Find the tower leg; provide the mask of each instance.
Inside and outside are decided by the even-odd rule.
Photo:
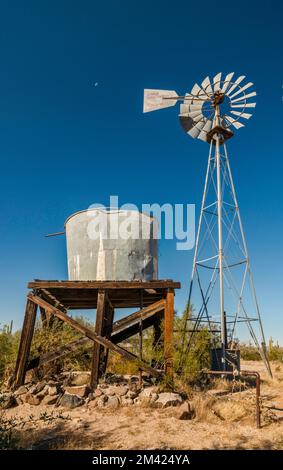
[[[15,379],[13,387],[16,388],[24,384],[26,372],[26,368],[33,336],[36,318],[37,305],[29,299],[27,300],[25,315],[21,336],[20,341],[16,363],[15,372]]]
[[[216,150],[215,154],[217,171],[217,206],[218,228],[218,248],[219,270],[219,281],[220,303],[220,310],[221,332],[222,361],[222,367],[224,371],[226,369],[225,352],[225,346],[227,342],[226,324],[224,306],[224,298],[223,275],[223,248],[222,225],[222,190],[221,167],[220,140],[221,137],[218,133],[215,137],[216,143]]]
[[[174,314],[174,289],[168,289],[166,295],[166,300],[164,320],[164,346],[165,368],[165,376],[169,383],[173,383],[173,336]]]

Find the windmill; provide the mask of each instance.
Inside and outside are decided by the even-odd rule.
[[[234,135],[234,131],[244,127],[244,122],[252,117],[251,110],[257,106],[254,100],[257,92],[251,91],[253,83],[245,83],[245,75],[234,79],[234,71],[222,78],[222,73],[218,73],[212,80],[207,76],[200,85],[195,84],[190,92],[180,97],[175,91],[144,89],[144,113],[173,106],[181,100],[179,117],[180,123],[186,133],[193,138],[197,138],[209,144],[209,154],[195,247],[189,293],[188,305],[193,305],[196,310],[193,317],[187,318],[193,326],[188,344],[185,344],[185,328],[183,338],[184,356],[189,349],[192,337],[205,324],[213,333],[218,326],[218,333],[214,334],[214,351],[220,371],[231,368],[237,336],[242,333],[243,327],[247,327],[249,333],[271,377],[271,370],[267,355],[265,338],[251,269],[250,262],[226,145],[226,141]]]

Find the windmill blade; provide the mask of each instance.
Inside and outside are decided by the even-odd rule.
[[[239,121],[235,120],[231,117],[227,115],[224,115],[224,118],[232,125],[237,129],[242,128],[240,127],[244,127],[244,124],[240,123]]]
[[[164,90],[148,89],[144,89],[144,100],[143,111],[144,113],[153,111],[173,106],[175,105],[178,99],[178,96],[176,92],[171,90]]]
[[[188,115],[190,117],[194,119],[194,120],[199,116],[203,117],[203,114],[199,111],[201,110],[196,110],[198,111],[189,112]]]
[[[197,96],[201,91],[203,94],[203,91],[200,86],[196,83],[195,84],[192,89],[191,91],[191,95]]]
[[[232,105],[233,104],[237,102],[245,100],[249,98],[257,95],[257,93],[256,92],[253,92],[249,93],[250,94],[243,96],[245,97],[236,98],[238,99],[231,100]]]
[[[235,94],[230,95],[230,99],[234,98],[236,96],[240,93],[254,85],[252,82],[247,83],[244,87],[239,87],[241,88],[234,93]]]
[[[222,72],[219,73],[214,77],[213,82],[213,88],[214,92],[219,91],[220,89],[221,80]]]
[[[188,104],[182,103],[180,105],[180,114],[187,114],[190,110],[190,106]]]
[[[203,129],[206,123],[207,119],[206,119],[199,123],[193,127],[190,131],[187,132],[191,137],[196,138],[197,138],[200,133]]]
[[[252,114],[246,113],[235,111],[231,111],[231,114],[235,115],[242,118],[249,119],[252,117]]]
[[[234,75],[234,72],[232,72],[228,74],[227,75],[224,80],[224,82],[221,89],[221,90],[224,94],[230,84],[231,81]]]
[[[203,104],[191,104],[189,107],[190,112],[191,111],[196,110],[201,110],[203,106]]]
[[[206,141],[207,135],[207,134],[210,130],[212,127],[213,122],[211,120],[207,120],[207,123],[206,121],[205,125],[202,130],[198,136],[198,139],[205,141]]]
[[[209,76],[207,76],[203,81],[201,84],[201,86],[206,93],[211,93],[212,95],[213,91],[212,87]]]
[[[239,76],[238,78],[229,89],[227,93],[226,94],[228,97],[232,92],[237,86],[238,85],[247,77],[243,76]]]
[[[179,114],[179,117],[180,123],[186,133],[194,126],[194,121],[190,118],[187,116],[183,116]]]
[[[242,104],[238,103],[240,104],[233,104],[232,103],[231,108],[240,108],[244,107],[243,108],[247,107],[250,108],[254,108],[256,107],[256,103],[240,103]]]
[[[202,101],[207,101],[210,99],[203,89],[196,83],[193,87],[191,91],[191,95],[193,95],[192,99],[198,101],[199,98]]]

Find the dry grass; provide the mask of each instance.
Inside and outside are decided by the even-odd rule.
[[[110,449],[260,449],[283,449],[283,371],[278,368],[278,364],[273,364],[275,378],[272,382],[266,375],[261,363],[246,363],[242,366],[245,370],[258,369],[263,377],[262,390],[262,429],[256,429],[254,421],[255,415],[255,391],[252,387],[240,393],[231,394],[229,390],[230,384],[225,382],[217,385],[221,390],[226,387],[227,394],[223,396],[212,396],[203,392],[190,392],[190,403],[195,408],[196,418],[185,422],[176,418],[176,409],[170,408],[162,410],[136,406],[121,408],[115,411],[94,408],[86,406],[68,412],[72,420],[47,423],[39,423],[40,426],[27,428],[19,435],[22,447],[27,448],[91,449],[95,450]],[[32,412],[35,416],[43,410],[43,406],[35,407],[28,405],[23,405],[14,409],[7,410],[7,414],[11,416],[16,415],[26,417]]]

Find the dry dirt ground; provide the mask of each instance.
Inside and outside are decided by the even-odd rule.
[[[242,369],[259,371],[262,378],[261,390],[262,402],[262,429],[256,429],[254,422],[254,403],[255,391],[252,389],[216,398],[210,394],[195,393],[190,400],[196,410],[196,418],[189,420],[178,420],[176,409],[170,408],[161,410],[138,406],[124,407],[114,411],[92,408],[91,404],[69,411],[55,407],[55,415],[62,413],[67,419],[52,419],[48,422],[41,421],[34,426],[31,421],[20,431],[22,447],[33,449],[55,448],[60,449],[90,449],[94,450],[111,449],[266,449],[283,449],[283,364],[272,364],[274,380],[268,379],[263,366],[260,362],[243,362]],[[38,416],[45,411],[50,414],[52,406],[33,406],[27,404],[7,410],[6,417],[17,416],[27,420],[30,414]],[[223,384],[219,384],[217,388],[223,388]]]

